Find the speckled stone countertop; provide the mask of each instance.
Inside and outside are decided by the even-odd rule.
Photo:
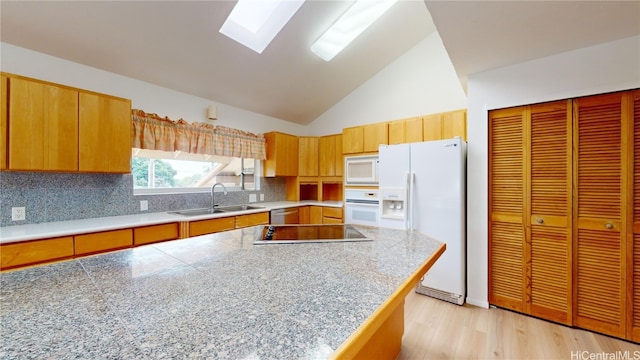
[[[375,241],[369,242],[317,243],[274,245],[252,245],[262,226],[161,243],[0,274],[0,358],[15,359],[171,359],[196,358],[219,359],[325,359],[336,349],[413,273],[437,250],[441,243],[415,232],[360,226],[354,226]]]
[[[336,201],[303,201],[299,202],[289,201],[253,203],[249,204],[262,207],[263,209],[248,210],[186,217],[168,212],[148,213],[129,215],[94,218],[43,223],[0,227],[0,244],[73,235],[95,232],[105,231],[183,221],[194,221],[215,218],[232,216],[269,211],[275,209],[313,205],[331,207],[342,207],[342,202]]]

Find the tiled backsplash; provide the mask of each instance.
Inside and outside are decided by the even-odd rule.
[[[26,172],[0,172],[0,226],[6,226],[68,220],[132,214],[140,213],[140,200],[148,200],[148,212],[159,212],[211,206],[209,193],[157,195],[133,195],[133,179],[131,174],[85,174]],[[260,191],[231,191],[226,195],[216,192],[216,202],[222,205],[229,205],[247,203],[249,199],[249,194],[265,194],[265,201],[279,201],[286,198],[285,178],[262,178]],[[26,207],[26,221],[11,221],[11,207]]]

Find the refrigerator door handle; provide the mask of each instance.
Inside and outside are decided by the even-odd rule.
[[[408,177],[408,188],[409,190],[407,196],[406,194],[409,207],[407,215],[408,219],[407,226],[409,230],[415,230],[414,217],[414,195],[413,195],[415,183],[415,173],[412,171]]]

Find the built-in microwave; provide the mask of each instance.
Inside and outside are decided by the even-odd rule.
[[[345,157],[345,168],[344,172],[345,180],[345,185],[378,185],[378,165],[379,161],[378,156],[366,155],[368,156],[351,156]]]

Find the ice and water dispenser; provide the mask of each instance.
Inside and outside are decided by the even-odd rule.
[[[380,189],[381,195],[381,216],[384,218],[402,220],[406,220],[407,209],[407,205],[406,189],[400,188],[387,188],[385,189]]]

